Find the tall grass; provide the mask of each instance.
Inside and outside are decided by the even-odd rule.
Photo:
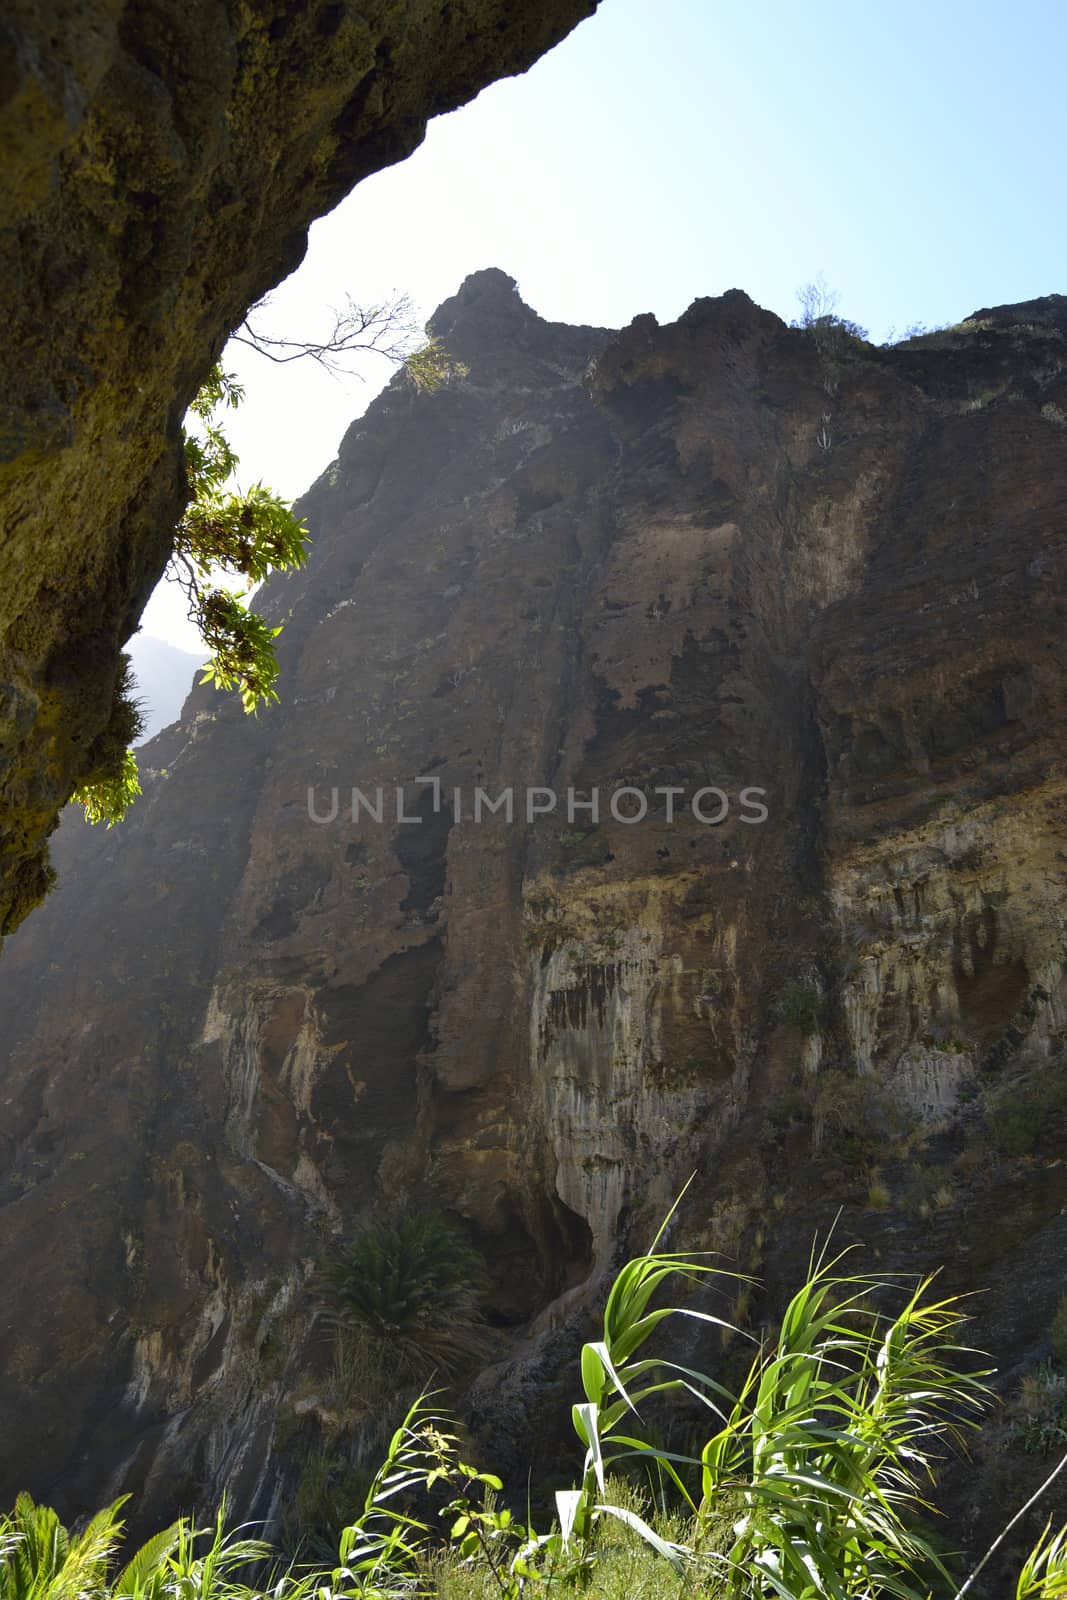
[[[695,1549],[669,1544],[628,1511],[625,1518],[678,1573],[695,1566],[730,1600],[799,1600],[916,1594],[937,1576],[949,1580],[935,1551],[911,1526],[914,1514],[927,1508],[924,1495],[940,1447],[981,1415],[987,1392],[974,1355],[957,1342],[962,1313],[956,1300],[932,1298],[930,1278],[902,1298],[899,1286],[868,1275],[839,1273],[839,1259],[813,1258],[807,1280],[787,1307],[776,1342],[758,1348],[739,1395],[731,1398],[711,1375],[669,1362],[637,1358],[637,1352],[665,1317],[719,1318],[684,1306],[649,1309],[652,1297],[670,1276],[716,1273],[697,1258],[654,1251],[626,1265],[607,1299],[603,1339],[586,1345],[581,1358],[586,1400],[574,1408],[574,1426],[587,1451],[582,1487],[557,1498],[563,1531],[588,1539],[597,1518],[621,1513],[603,1499],[606,1469],[624,1458],[654,1461],[667,1473],[697,1522]],[[697,1458],[652,1447],[634,1432],[620,1433],[623,1419],[638,1419],[642,1400],[679,1388],[697,1399],[717,1421]],[[709,1550],[700,1536],[739,1495],[743,1507],[727,1547]],[[905,1301],[895,1313],[874,1308],[894,1293]]]
[[[732,1277],[701,1256],[661,1249],[667,1222],[648,1251],[622,1268],[606,1299],[601,1336],[583,1346],[573,1426],[585,1454],[579,1484],[556,1495],[556,1518],[545,1530],[520,1520],[501,1498],[501,1480],[466,1461],[458,1431],[421,1395],[397,1429],[355,1521],[341,1532],[336,1566],[276,1572],[259,1589],[244,1581],[250,1565],[270,1560],[268,1546],[225,1532],[223,1512],[204,1530],[180,1520],[119,1568],[120,1501],[71,1535],[52,1511],[23,1495],[0,1525],[0,1600],[382,1600],[434,1595],[440,1600],[525,1600],[537,1594],[579,1592],[597,1600],[669,1596],[743,1600],[919,1600],[956,1588],[940,1557],[917,1528],[939,1459],[979,1419],[987,1403],[986,1370],[961,1339],[962,1307],[955,1298],[938,1298],[930,1277],[909,1290],[896,1280],[842,1271],[842,1258],[816,1253],[774,1339],[757,1345],[739,1392],[731,1395],[713,1374],[649,1352],[651,1339],[669,1318],[722,1329],[723,1320],[693,1302],[692,1288]],[[1067,1600],[1067,1530],[1047,1528],[1017,1575],[1016,1600]],[[651,1442],[641,1411],[666,1397],[682,1398],[707,1419],[696,1444],[678,1452]],[[675,1509],[652,1505],[617,1477],[637,1466],[671,1490]],[[688,1284],[688,1303],[658,1303],[682,1279]],[[990,1555],[956,1593],[965,1597]]]

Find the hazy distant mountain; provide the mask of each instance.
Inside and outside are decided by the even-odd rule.
[[[183,703],[193,684],[194,675],[204,659],[204,654],[195,654],[181,650],[161,639],[136,634],[126,647],[132,659],[138,697],[142,702],[146,720],[145,730],[139,743],[143,743],[179,717]]]

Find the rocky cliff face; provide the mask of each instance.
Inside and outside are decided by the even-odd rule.
[[[252,723],[234,702],[197,689],[178,723],[142,750],[146,794],[124,827],[106,835],[69,820],[59,838],[60,888],[6,950],[0,976],[3,1034],[1,1404],[19,1448],[0,1464],[0,1500],[24,1483],[73,1507],[128,1487],[152,1515],[230,1487],[233,1508],[267,1516],[291,1467],[284,1439],[318,1408],[307,1281],[324,1241],[378,1198],[427,1182],[488,1256],[494,1319],[514,1343],[509,1366],[480,1380],[470,1410],[505,1466],[535,1428],[548,1365],[595,1301],[603,1275],[695,1170],[687,1230],[767,1279],[763,1315],[831,1219],[894,1267],[948,1264],[952,1285],[990,1286],[978,1334],[1008,1367],[1040,1354],[1062,1285],[1067,1179],[1053,1157],[1067,1099],[1064,1024],[1065,817],[1063,632],[1067,475],[1067,299],[979,313],[960,328],[891,350],[789,329],[738,292],[698,302],[669,328],[643,316],[619,334],[541,322],[502,272],[471,277],[433,323],[468,375],[427,396],[397,380],[357,423],[301,506],[315,540],[307,568],[267,587],[263,609],[283,623],[284,705]]]
[[[5,9],[0,44],[0,305],[5,351],[0,427],[0,938],[15,927],[48,886],[46,841],[73,787],[101,761],[120,677],[120,653],[170,555],[171,534],[186,499],[180,427],[189,403],[245,309],[300,263],[309,225],[365,176],[404,158],[420,143],[429,117],[459,106],[496,78],[524,70],[594,8],[596,0],[364,0],[257,0],[251,4],[125,6],[102,1],[18,0]]]

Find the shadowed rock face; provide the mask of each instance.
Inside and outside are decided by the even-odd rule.
[[[92,771],[114,707],[120,652],[169,556],[171,533],[185,501],[180,421],[211,363],[248,306],[299,264],[310,222],[330,209],[360,179],[407,156],[420,143],[429,117],[459,106],[496,78],[522,71],[595,9],[595,0],[368,0],[258,0],[253,4],[122,6],[107,0],[15,0],[0,25],[0,303],[5,348],[0,413],[0,936],[16,927],[48,886],[46,841],[75,783]]]
[[[619,1251],[644,1239],[688,1175],[687,1242],[727,1253],[767,1280],[767,1312],[841,1206],[840,1237],[867,1241],[888,1268],[949,1263],[952,1286],[995,1283],[978,1335],[1007,1366],[1039,1351],[1062,1285],[1064,1179],[1038,1161],[990,1155],[975,1133],[975,1104],[1018,1073],[1063,1074],[1065,827],[1063,622],[1067,488],[1067,319],[1062,298],[984,313],[953,331],[892,350],[816,343],[735,292],[696,304],[672,327],[643,316],[620,333],[541,322],[501,271],[483,271],[437,312],[433,325],[470,374],[427,396],[397,381],[374,403],[300,506],[314,535],[308,567],[266,588],[262,609],[280,622],[285,702],[254,722],[205,688],[142,754],[146,796],[109,835],[68,820],[56,845],[61,884],[0,964],[2,1044],[0,1401],[18,1457],[0,1463],[0,1501],[24,1482],[71,1508],[131,1488],[148,1517],[230,1488],[233,1510],[265,1517],[299,1468],[285,1440],[325,1418],[307,1283],[325,1233],[346,1227],[372,1200],[428,1182],[488,1255],[494,1321],[517,1341],[510,1363],[481,1377],[467,1408],[496,1460],[521,1474],[552,1408],[545,1400]],[[617,787],[641,791],[650,809],[638,825],[611,813]],[[525,822],[526,787],[552,787],[561,809]],[[471,816],[476,788],[496,800],[512,787],[516,815]],[[382,810],[352,819],[353,786]],[[601,807],[565,815],[567,789]],[[761,789],[766,822],[740,799]]]

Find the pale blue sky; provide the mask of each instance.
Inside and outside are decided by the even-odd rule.
[[[1067,144],[1067,0],[852,0],[797,7],[795,0],[603,0],[599,11],[524,76],[493,85],[468,107],[432,123],[423,146],[407,161],[364,182],[333,214],[313,226],[306,263],[273,295],[268,320],[275,331],[319,332],[348,292],[364,301],[403,290],[426,317],[472,271],[495,264],[516,276],[524,300],[550,319],[621,326],[643,311],[671,321],[696,297],[739,287],[787,319],[797,314],[796,288],[821,272],[840,293],[839,309],[882,339],[893,325],[955,321],[981,306],[1067,290],[1067,242],[1061,177]],[[333,379],[306,363],[280,368],[234,346],[226,361],[246,383],[248,400],[226,423],[241,457],[241,481],[262,479],[289,497],[302,492],[333,458],[342,433],[391,373],[383,361],[365,362],[366,382]],[[174,591],[153,601],[144,629],[195,649]]]

